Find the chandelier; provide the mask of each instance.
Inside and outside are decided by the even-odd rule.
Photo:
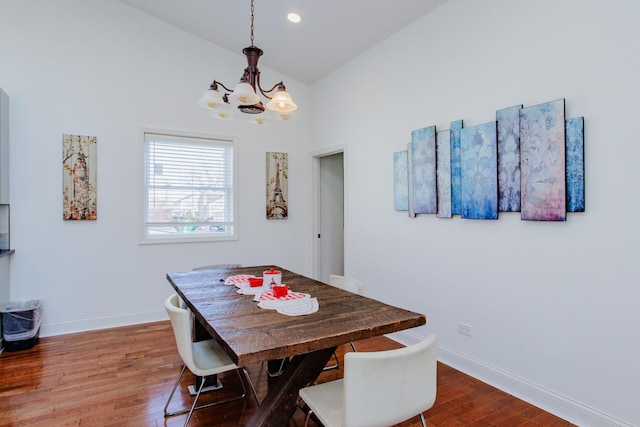
[[[254,0],[251,0],[251,22],[250,33],[251,45],[243,49],[242,53],[246,56],[248,65],[239,82],[232,91],[219,81],[214,80],[199,100],[198,105],[213,111],[216,117],[225,120],[234,118],[237,112],[246,113],[252,122],[258,124],[263,124],[267,119],[267,113],[258,92],[268,100],[266,108],[275,113],[271,113],[284,120],[292,118],[297,107],[282,82],[276,83],[271,89],[263,90],[260,81],[260,72],[257,66],[259,58],[263,54],[262,50],[254,45]],[[224,93],[219,92],[220,88],[224,89]]]

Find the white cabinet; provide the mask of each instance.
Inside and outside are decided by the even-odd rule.
[[[13,251],[9,250],[9,231],[8,227],[9,217],[9,135],[9,98],[5,92],[0,87],[0,207],[0,222],[6,223],[6,226],[0,226],[0,247],[0,279],[0,305],[10,302],[10,256]],[[0,352],[3,347],[2,330],[1,319],[0,322]]]
[[[9,142],[9,97],[0,87],[0,204],[9,204],[9,170],[10,164],[9,159],[10,155]]]

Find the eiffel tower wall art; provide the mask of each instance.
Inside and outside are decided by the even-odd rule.
[[[96,180],[97,150],[97,136],[87,136],[63,134],[63,220],[97,220],[97,184]]]
[[[288,153],[266,152],[266,195],[267,199],[266,208],[266,219],[286,219],[288,216]]]

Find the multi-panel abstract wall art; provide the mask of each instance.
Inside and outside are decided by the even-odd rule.
[[[565,119],[565,99],[553,101],[528,107],[519,105],[497,110],[495,121],[465,128],[462,120],[452,121],[449,130],[437,131],[435,126],[414,130],[406,151],[394,152],[394,210],[407,211],[412,218],[418,214],[435,214],[440,218],[450,218],[457,214],[466,219],[498,219],[498,212],[520,212],[522,220],[545,221],[565,221],[567,212],[585,212],[584,145],[584,118]]]

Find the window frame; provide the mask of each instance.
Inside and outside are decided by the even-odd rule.
[[[140,199],[140,231],[139,244],[168,244],[202,242],[233,241],[238,240],[239,222],[239,214],[238,210],[239,202],[238,144],[237,137],[217,135],[213,134],[150,128],[144,128],[140,130],[142,135],[141,154],[141,161],[140,188],[142,192]],[[216,145],[225,145],[232,148],[231,164],[233,169],[231,174],[232,184],[231,188],[232,200],[231,204],[233,211],[232,215],[231,234],[217,236],[213,233],[196,235],[178,234],[167,236],[156,236],[147,234],[147,211],[148,205],[147,194],[147,176],[149,159],[147,157],[147,134],[155,135],[170,139],[175,138],[176,142],[210,142]]]

